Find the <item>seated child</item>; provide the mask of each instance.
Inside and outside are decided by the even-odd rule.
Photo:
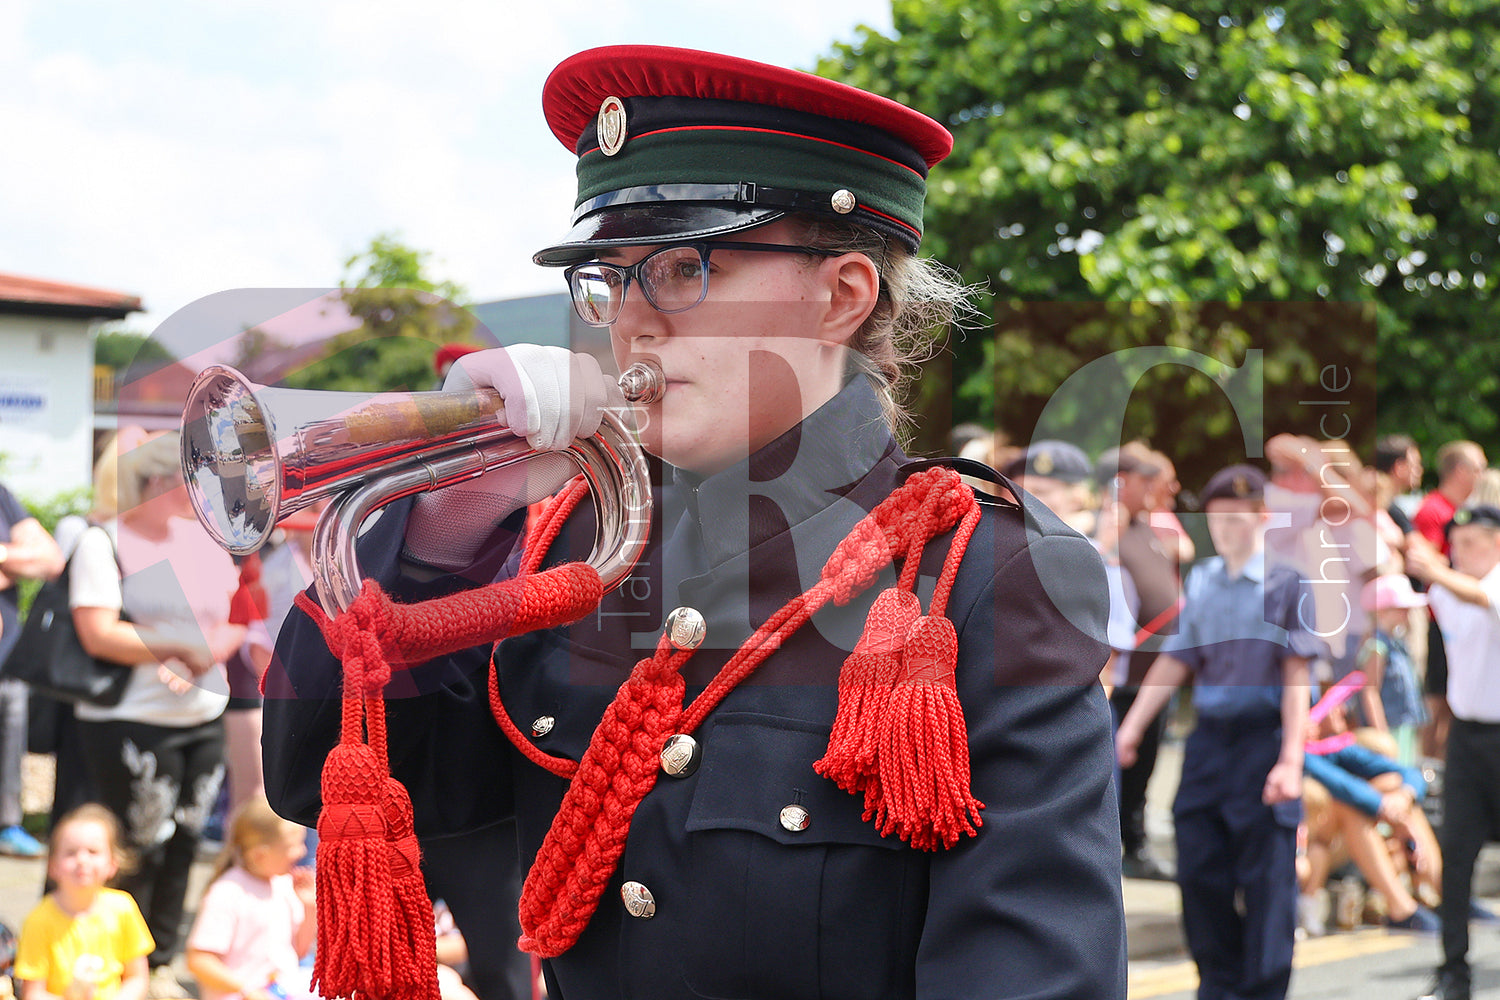
[[[1409,881],[1414,895],[1428,906],[1435,906],[1441,895],[1442,857],[1437,838],[1422,807],[1426,800],[1424,794],[1417,794],[1404,822],[1394,825],[1382,822],[1377,825],[1385,836],[1389,852],[1398,874]],[[1393,733],[1363,726],[1355,731],[1356,743],[1388,762],[1399,761],[1399,741]],[[1372,786],[1383,795],[1407,786],[1414,789],[1426,781],[1420,769],[1403,767],[1397,772],[1388,771],[1371,779]]]
[[[203,898],[187,946],[187,966],[202,988],[203,1000],[275,1000],[280,997],[309,997],[309,969],[299,969],[299,962],[314,943],[316,908],[313,872],[297,865],[306,855],[306,829],[275,814],[261,794],[246,800],[233,814],[215,876]]]
[[[56,886],[25,919],[17,949],[14,976],[22,983],[21,1000],[144,1000],[149,974],[147,957],[156,946],[137,905],[129,893],[106,887],[127,863],[120,824],[114,814],[102,805],[87,803],[61,817],[49,839],[48,876]]]
[[[1441,927],[1435,913],[1420,903],[1402,882],[1377,824],[1386,823],[1397,838],[1422,844],[1417,869],[1430,879],[1438,860],[1435,841],[1418,805],[1427,787],[1419,771],[1404,767],[1361,746],[1348,730],[1341,702],[1364,682],[1358,671],[1348,676],[1315,707],[1309,718],[1309,737],[1303,770],[1327,792],[1327,804],[1314,794],[1315,816],[1308,816],[1308,877],[1302,888],[1303,897],[1319,898],[1331,866],[1335,833],[1369,885],[1384,897],[1391,929],[1436,933]],[[1320,913],[1303,922],[1304,929],[1315,935]]]

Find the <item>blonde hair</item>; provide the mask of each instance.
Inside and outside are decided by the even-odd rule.
[[[876,304],[850,343],[853,368],[871,379],[880,394],[883,411],[893,434],[911,425],[912,417],[900,400],[920,364],[929,359],[951,326],[969,327],[979,314],[970,300],[977,287],[965,285],[956,272],[932,258],[914,256],[904,245],[867,226],[812,215],[793,215],[788,220],[802,227],[800,241],[809,246],[841,253],[858,252],[870,257],[881,279]]]
[[[1492,468],[1485,468],[1479,475],[1475,485],[1467,501],[1467,505],[1481,505],[1500,506],[1500,469]]]
[[[145,484],[154,476],[181,476],[180,431],[169,431],[154,435],[130,447],[122,448],[121,434],[115,435],[103,448],[94,468],[94,505],[91,513],[96,521],[110,520],[143,503]]]
[[[236,865],[243,867],[247,853],[255,847],[274,843],[291,829],[302,829],[299,825],[276,814],[264,795],[257,795],[245,800],[232,813],[227,826],[224,846],[216,860],[210,883]]]
[[[136,860],[134,854],[125,843],[123,827],[115,813],[102,804],[90,802],[78,806],[68,811],[53,826],[48,837],[49,869],[51,858],[56,852],[61,831],[70,824],[83,823],[96,823],[105,830],[111,853],[117,868],[117,876],[127,874],[134,870]]]
[[[118,495],[118,466],[120,434],[112,435],[102,449],[93,469],[93,505],[89,515],[97,522],[108,521],[118,516],[120,509]]]
[[[1398,742],[1395,736],[1389,732],[1371,727],[1361,727],[1356,729],[1354,734],[1357,744],[1370,751],[1393,760],[1399,759],[1399,749]]]

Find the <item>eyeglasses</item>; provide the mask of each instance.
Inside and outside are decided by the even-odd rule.
[[[804,254],[821,257],[837,256],[840,252],[805,246],[733,242],[700,242],[662,247],[629,266],[597,261],[576,264],[565,270],[575,312],[584,323],[598,327],[609,326],[617,320],[631,281],[636,281],[649,304],[659,312],[673,314],[688,311],[704,301],[708,291],[710,254],[716,250],[722,250]]]

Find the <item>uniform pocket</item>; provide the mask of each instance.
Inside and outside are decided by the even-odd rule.
[[[926,860],[895,838],[883,838],[862,818],[863,798],[847,794],[811,769],[826,747],[829,727],[759,714],[733,713],[716,718],[708,735],[687,822],[693,856],[690,875],[694,924],[684,966],[686,985],[697,995],[722,998],[775,996],[780,1000],[848,995],[906,996],[926,896]]]
[[[813,763],[824,755],[829,735],[827,726],[748,713],[735,713],[717,719],[702,765],[687,824],[689,832],[717,829],[737,829],[757,833],[790,847],[826,844],[858,844],[893,850],[905,847],[898,839],[881,837],[872,824],[862,820],[863,799],[842,790],[813,771]],[[792,822],[799,809],[806,814],[805,827]]]

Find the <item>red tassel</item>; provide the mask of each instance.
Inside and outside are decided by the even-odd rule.
[[[658,753],[669,735],[677,731],[685,685],[678,668],[686,656],[661,639],[654,657],[641,660],[618,690],[595,732],[523,884],[518,911],[522,934],[517,947],[543,958],[555,958],[573,945],[593,915],[625,849],[631,817],[660,774]]]
[[[892,587],[881,592],[871,606],[862,635],[840,671],[838,687],[838,706],[826,755],[814,765],[814,770],[852,794],[865,793],[867,820],[876,808],[881,797],[875,761],[878,747],[878,723],[892,687],[901,678],[901,657],[909,628],[921,613],[920,603],[912,592]]]
[[[335,745],[325,763],[322,780],[323,808],[318,820],[317,879],[317,951],[313,977],[320,995],[328,997],[385,997],[391,993],[391,928],[395,913],[382,789],[387,770],[373,749],[363,744]]]
[[[391,944],[393,986],[400,995],[411,1000],[439,1000],[440,993],[437,980],[434,912],[420,867],[420,846],[414,830],[413,808],[408,792],[397,779],[389,777],[384,780],[387,842],[395,908]]]
[[[432,907],[423,882],[409,794],[388,772],[384,706],[379,697],[390,677],[392,659],[403,665],[520,632],[576,620],[597,605],[602,588],[597,571],[584,564],[570,564],[418,605],[396,605],[369,579],[350,606],[333,620],[304,594],[296,602],[320,628],[331,651],[343,659],[345,691],[340,744],[331,751],[323,771],[323,810],[318,822],[318,950],[313,977],[322,995],[360,1000],[439,1000]],[[681,678],[675,703],[680,714]]]
[[[269,616],[269,602],[267,594],[261,583],[261,560],[257,552],[243,557],[239,570],[239,584],[231,599],[229,623],[247,625],[253,622],[266,620]]]
[[[970,768],[966,724],[956,690],[957,638],[953,623],[945,617],[928,615],[916,619],[908,634],[904,656],[905,675],[891,693],[880,727],[878,774],[884,797],[875,818],[882,837],[894,833],[917,849],[951,848],[962,835],[974,836],[982,822],[982,804],[970,793]]]

